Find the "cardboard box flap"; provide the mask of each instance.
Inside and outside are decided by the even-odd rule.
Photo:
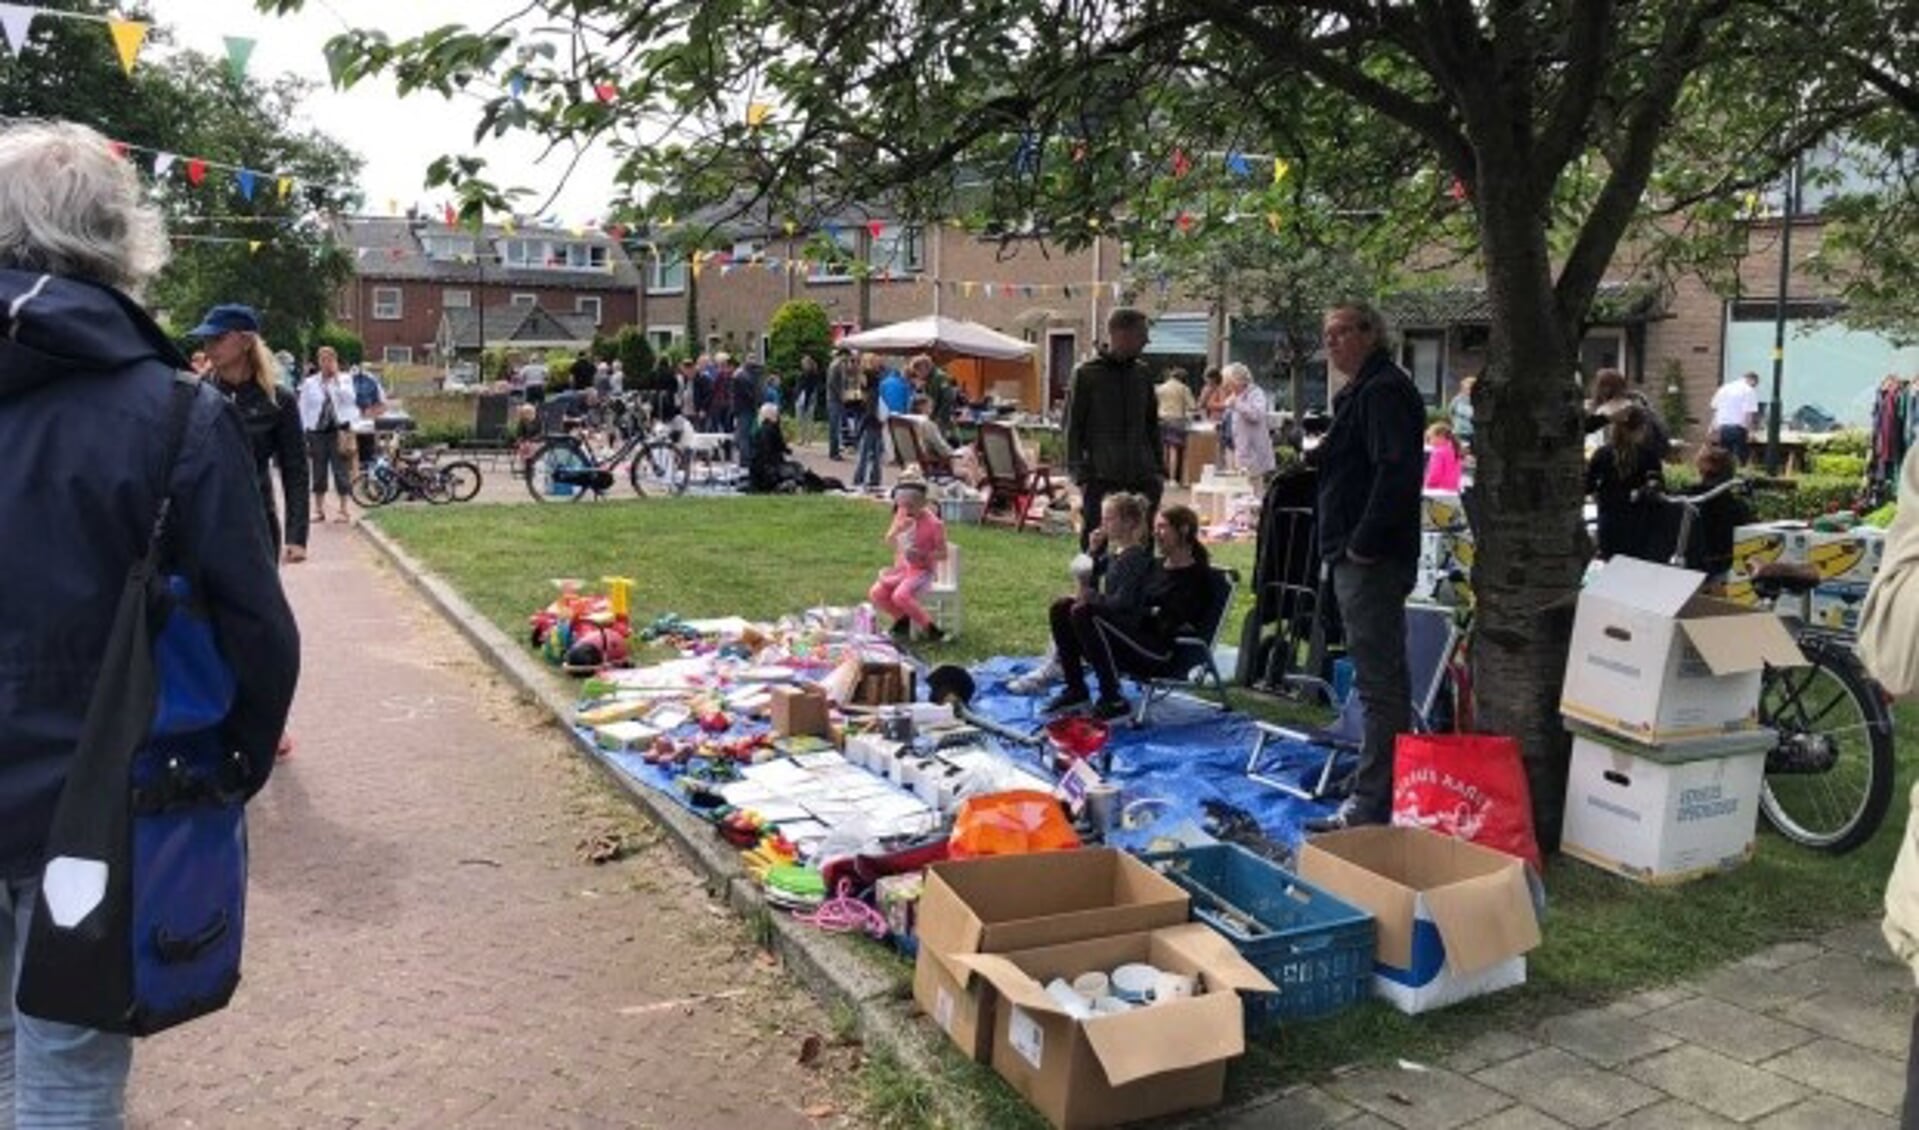
[[[971,973],[976,972],[1011,1002],[1030,1011],[1066,1016],[1066,1010],[1034,979],[1005,957],[991,954],[959,954],[949,957],[945,964],[957,970],[956,976],[964,982]]]
[[[1244,1052],[1244,1019],[1240,1001],[1234,992],[1208,993],[1187,1001],[1141,1008],[1115,1016],[1098,1017],[1081,1023],[1081,1029],[1110,1086],[1116,1088],[1167,1072],[1199,1067],[1238,1056]]]
[[[1448,968],[1456,974],[1469,975],[1537,947],[1542,939],[1527,884],[1515,868],[1456,881],[1424,891],[1421,897],[1444,943]]]
[[[1707,578],[1703,573],[1660,565],[1620,555],[1609,559],[1598,574],[1586,586],[1583,592],[1628,606],[1646,610],[1665,617],[1676,617]]]
[[[1391,829],[1363,827],[1316,837],[1302,845],[1298,865],[1300,877],[1371,914],[1376,922],[1376,959],[1385,964],[1404,969],[1412,964],[1412,927],[1417,894],[1412,889],[1380,873],[1398,853],[1391,841]]]
[[[962,987],[969,983],[972,970],[954,960],[954,955],[971,953],[978,949],[985,927],[951,888],[934,873],[929,873],[923,887],[918,918],[918,940],[922,951],[932,955]]]
[[[1799,647],[1778,617],[1770,613],[1756,613],[1740,607],[1741,614],[1709,615],[1688,618],[1680,622],[1681,629],[1715,675],[1728,675],[1762,669],[1766,666],[1785,667],[1805,666],[1806,661]]]
[[[1267,993],[1278,993],[1280,989],[1242,957],[1227,939],[1205,923],[1189,923],[1155,932],[1156,941],[1179,954],[1202,972],[1209,989]]]

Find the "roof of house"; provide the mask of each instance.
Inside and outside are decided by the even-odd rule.
[[[1461,325],[1488,325],[1493,318],[1487,289],[1480,285],[1463,285],[1397,292],[1385,297],[1381,306],[1396,329],[1439,329]],[[1595,296],[1591,316],[1593,322],[1616,324],[1650,321],[1666,316],[1663,290],[1641,282],[1602,282]]]
[[[486,344],[588,344],[594,338],[597,328],[591,315],[551,312],[537,305],[503,305],[484,308]],[[481,308],[451,308],[443,311],[441,342],[451,341],[456,349],[476,349],[481,347]]]
[[[483,269],[486,284],[544,286],[591,290],[631,290],[639,287],[639,271],[620,243],[601,231],[589,228],[576,235],[569,230],[540,227],[517,228],[509,234],[502,225],[487,224],[482,237],[492,247]],[[439,221],[401,217],[342,217],[335,224],[335,235],[354,257],[356,272],[364,278],[476,283],[482,279],[482,264],[470,257],[465,261],[434,260],[427,254],[424,238],[439,235],[474,237],[471,229],[452,230]],[[546,239],[606,248],[608,267],[597,269],[550,269],[507,266],[503,261],[497,243],[510,239]]]

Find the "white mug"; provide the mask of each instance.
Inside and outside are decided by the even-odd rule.
[[[1192,998],[1197,990],[1197,981],[1194,976],[1169,972],[1161,970],[1155,983],[1154,994],[1154,1003],[1164,1003]]]

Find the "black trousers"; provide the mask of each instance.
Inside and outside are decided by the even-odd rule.
[[[1104,498],[1110,493],[1137,493],[1146,498],[1148,505],[1145,521],[1145,529],[1150,530],[1159,507],[1163,491],[1163,480],[1156,479],[1148,483],[1120,484],[1096,480],[1083,484],[1081,492],[1081,521],[1080,544],[1082,551],[1087,548],[1091,532],[1099,527]]]
[[[1078,604],[1072,597],[1061,597],[1049,607],[1049,622],[1054,645],[1068,689],[1086,689],[1086,666],[1092,666],[1102,698],[1119,697],[1122,674],[1144,678],[1164,674],[1171,659],[1171,647],[1140,625],[1126,624],[1088,604]]]

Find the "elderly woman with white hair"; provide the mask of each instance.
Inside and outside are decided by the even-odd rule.
[[[1238,468],[1248,479],[1254,494],[1263,497],[1266,479],[1276,468],[1276,458],[1268,421],[1269,402],[1265,392],[1253,381],[1248,366],[1235,362],[1225,366],[1222,371],[1226,414],[1233,422],[1234,447]]]
[[[14,981],[33,926],[58,939],[62,919],[41,889],[55,810],[81,821],[96,797],[63,797],[115,617],[115,594],[146,551],[165,499],[169,503],[167,568],[184,572],[203,602],[236,688],[219,734],[252,792],[266,781],[297,681],[300,641],[274,566],[250,445],[238,414],[216,390],[183,373],[188,363],[137,300],[166,259],[165,233],[133,170],[92,130],[69,124],[24,123],[0,131],[0,443],[16,470],[0,481],[0,679],[0,1058],[0,1125],[120,1127],[131,1054],[130,1038],[24,1012],[19,999],[69,1001],[68,986]],[[125,921],[120,912],[88,909],[80,923],[102,926]],[[98,798],[103,823],[128,802],[115,790]],[[136,889],[134,915],[157,915],[156,896]],[[79,1018],[42,1005],[36,1011]]]

